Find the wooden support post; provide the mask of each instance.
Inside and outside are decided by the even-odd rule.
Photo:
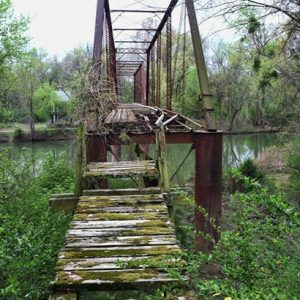
[[[221,214],[222,190],[222,132],[210,133],[200,132],[195,135],[195,141],[194,145],[196,154],[195,190],[195,200],[196,204],[195,209],[195,224],[196,230],[195,245],[196,251],[200,251],[207,252],[211,250],[213,246],[219,239],[219,232],[218,227]]]
[[[78,133],[78,143],[77,156],[75,168],[75,178],[74,197],[78,197],[82,196],[83,188],[83,178],[84,158],[84,135],[85,137],[84,130],[84,126],[82,122],[79,124]]]
[[[165,133],[163,124],[161,121],[159,129],[156,132],[156,142],[157,156],[160,175],[160,178],[159,183],[161,188],[163,192],[168,192],[170,189],[170,182],[168,169],[167,158],[167,147]]]

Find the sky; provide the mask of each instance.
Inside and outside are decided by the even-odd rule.
[[[92,44],[94,35],[95,20],[97,0],[12,0],[15,11],[18,15],[22,14],[31,18],[29,33],[31,37],[31,45],[38,48],[43,48],[51,55],[56,55],[61,58],[69,51],[80,45]],[[171,0],[110,0],[111,9],[129,8],[139,9],[166,8]],[[146,16],[128,15],[111,14],[114,22],[114,27],[140,27],[138,23]],[[212,20],[200,26],[201,33],[205,36],[209,36],[215,31],[225,27],[221,20]],[[178,27],[180,12],[179,4],[173,14],[173,27]],[[225,39],[232,39],[234,34],[233,32],[225,31]],[[224,39],[224,32],[221,32],[216,38]],[[147,7],[137,3],[139,2],[147,3]],[[157,16],[158,22],[160,16]]]
[[[30,17],[31,21],[30,25],[29,34],[32,38],[31,42],[32,46],[44,49],[52,55],[57,55],[60,57],[77,46],[82,45],[93,42],[94,31],[97,0],[12,0],[15,11],[18,15],[22,14]]]

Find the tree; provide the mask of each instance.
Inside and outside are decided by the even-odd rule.
[[[24,17],[15,18],[11,0],[0,0],[0,122],[9,120],[13,117],[11,112],[9,109],[9,105],[7,97],[7,94],[12,87],[15,80],[15,77],[11,75],[11,70],[14,64],[22,58],[24,54],[28,39],[25,35],[25,33],[28,28],[28,19]]]
[[[32,142],[34,139],[34,96],[36,92],[47,80],[47,75],[49,68],[49,64],[45,61],[46,57],[46,53],[42,50],[32,49],[24,58],[22,64],[17,65],[15,70],[17,78],[15,85],[15,89],[27,103],[29,112],[29,119],[31,138]]]

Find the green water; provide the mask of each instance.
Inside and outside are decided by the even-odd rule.
[[[291,136],[283,136],[275,134],[255,134],[251,135],[236,135],[224,136],[223,151],[223,168],[226,169],[231,166],[237,165],[242,161],[248,158],[258,158],[264,150],[271,146],[279,145],[291,139]],[[26,159],[32,162],[35,172],[40,170],[46,155],[51,155],[57,159],[61,157],[70,162],[70,165],[73,165],[76,152],[76,143],[73,141],[64,141],[60,142],[44,142],[36,143],[0,144],[0,149],[6,149],[11,159],[22,165]],[[168,150],[169,170],[172,177],[184,159],[190,151],[191,145],[179,145],[168,145]],[[193,182],[194,172],[194,152],[191,152],[183,165],[172,180],[172,184],[184,185]],[[126,147],[122,150],[126,158]],[[154,147],[152,147],[150,153],[154,153]]]

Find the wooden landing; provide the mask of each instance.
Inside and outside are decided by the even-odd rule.
[[[180,249],[176,243],[175,232],[168,216],[168,210],[161,193],[138,193],[130,195],[98,195],[102,192],[98,190],[93,195],[93,191],[86,192],[87,196],[81,196],[74,217],[67,234],[64,248],[60,251],[55,280],[52,285],[53,292],[72,290],[76,292],[83,289],[94,290],[120,289],[131,288],[150,288],[173,280],[161,266],[178,265],[180,261],[175,258],[180,253]]]
[[[145,161],[128,161],[112,162],[96,163],[92,163],[87,165],[87,170],[84,174],[84,177],[104,177],[106,178],[113,177],[111,178],[118,177],[145,176],[150,177],[158,177],[158,172],[155,161],[149,160]]]

